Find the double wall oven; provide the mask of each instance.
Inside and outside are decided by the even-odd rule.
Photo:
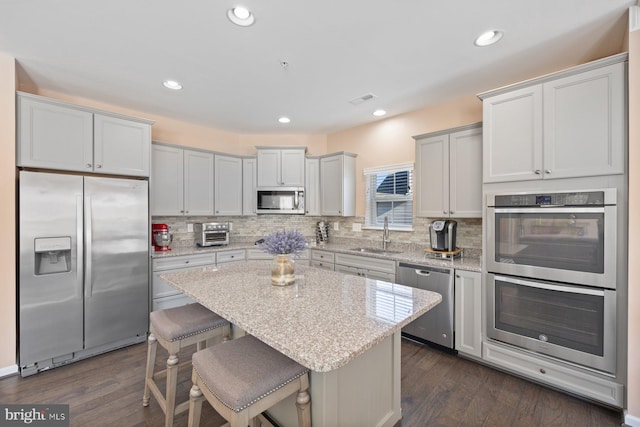
[[[616,372],[616,238],[617,232],[616,189],[608,188],[586,191],[503,194],[487,194],[487,248],[486,266],[488,273],[487,336],[493,339],[611,374]]]

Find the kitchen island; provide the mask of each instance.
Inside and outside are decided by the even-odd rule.
[[[277,287],[270,284],[270,262],[250,261],[215,267],[209,267],[161,275],[164,280],[240,328],[311,370],[312,421],[315,427],[352,426],[394,426],[400,419],[400,328],[432,308],[442,300],[439,294],[395,284],[303,266],[296,266],[296,282],[289,287]],[[268,414],[284,427],[297,425],[294,396],[271,409]]]

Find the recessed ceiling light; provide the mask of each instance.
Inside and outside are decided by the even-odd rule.
[[[180,90],[182,89],[182,85],[178,82],[173,80],[165,80],[163,83],[164,86],[169,89],[176,90]]]
[[[373,115],[378,117],[386,115],[386,111],[381,109],[380,109],[373,111]]]
[[[291,122],[290,118],[283,116],[278,119],[278,122],[281,123],[286,124]]]
[[[499,30],[490,30],[485,32],[478,36],[474,42],[475,45],[479,47],[489,46],[499,41],[503,37],[503,32]]]
[[[255,22],[255,18],[253,14],[246,8],[241,6],[237,6],[228,10],[227,15],[228,19],[235,24],[241,26],[250,26]]]

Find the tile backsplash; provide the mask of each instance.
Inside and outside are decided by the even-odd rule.
[[[200,222],[230,222],[232,226],[230,237],[231,243],[241,243],[252,242],[270,234],[275,230],[284,228],[288,229],[293,228],[302,232],[311,242],[315,242],[315,230],[317,221],[324,221],[329,223],[329,242],[338,243],[343,240],[354,240],[369,241],[376,245],[381,242],[382,230],[369,230],[353,231],[355,224],[364,225],[364,217],[312,217],[301,215],[260,215],[256,216],[212,217],[177,217],[155,216],[151,219],[153,223],[168,223],[174,239],[172,246],[177,247],[187,247],[195,245],[195,233],[187,231],[188,224]],[[434,219],[413,217],[415,231],[390,231],[390,249],[404,245],[408,245],[429,248],[428,224]],[[457,218],[457,246],[466,249],[481,249],[482,218]],[[339,230],[335,230],[334,226],[337,222]]]

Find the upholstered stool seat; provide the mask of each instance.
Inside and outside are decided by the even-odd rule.
[[[178,307],[150,312],[150,334],[148,340],[148,350],[143,405],[148,406],[151,392],[156,399],[165,414],[165,427],[173,426],[174,415],[188,410],[189,400],[176,405],[177,374],[180,367],[191,364],[190,360],[179,364],[178,352],[189,345],[197,344],[197,350],[205,349],[207,340],[218,341],[228,340],[230,333],[230,323],[200,304],[195,303]],[[169,353],[166,370],[154,373],[154,369],[158,342]],[[157,379],[166,376],[166,389],[164,395],[158,386]]]
[[[231,427],[246,427],[253,418],[256,426],[256,417],[269,408],[292,394],[297,393],[296,401],[299,426],[309,427],[311,425],[308,369],[252,336],[248,335],[195,353],[192,358],[193,370],[193,386],[190,393],[189,426],[198,426],[200,417],[203,399],[206,398],[216,411],[230,423]]]

